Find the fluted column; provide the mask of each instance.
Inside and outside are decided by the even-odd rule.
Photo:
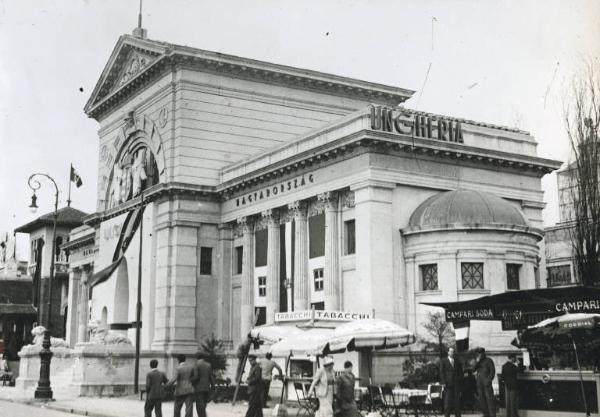
[[[325,216],[325,261],[324,272],[325,308],[328,310],[339,310],[339,236],[337,216],[338,208],[338,195],[334,192],[326,192],[318,196],[319,200],[324,204]]]
[[[78,319],[78,325],[77,342],[82,343],[87,341],[87,333],[89,306],[88,308],[89,296],[88,278],[91,272],[91,267],[87,265],[83,267],[81,274],[78,309],[79,318]]]
[[[280,234],[279,213],[275,210],[267,210],[262,213],[263,218],[267,221],[268,235],[267,269],[266,319],[268,325],[274,322],[275,313],[279,311],[280,303]]]
[[[289,209],[293,211],[295,224],[294,241],[294,272],[293,270],[294,284],[293,294],[294,300],[294,310],[307,310],[309,307],[309,296],[310,298],[309,283],[308,252],[308,232],[307,209],[307,204],[303,201],[297,201],[289,205]]]
[[[243,233],[243,255],[241,285],[241,317],[240,321],[241,331],[240,336],[244,340],[253,326],[254,308],[254,225],[252,219],[247,217],[238,218],[238,223],[242,229]]]

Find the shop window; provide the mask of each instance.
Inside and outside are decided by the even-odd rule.
[[[483,289],[484,287],[483,267],[483,263],[461,263],[462,287],[464,289]]]
[[[421,287],[423,291],[431,291],[438,290],[438,273],[437,264],[427,264],[425,265],[420,265],[421,283]]]
[[[200,275],[212,275],[212,247],[201,247],[200,260]]]
[[[355,220],[353,219],[344,222],[345,249],[344,255],[355,254],[356,249],[355,230]]]
[[[309,217],[308,221],[309,225],[309,255],[310,259],[319,257],[324,256],[325,250],[325,217],[323,213],[318,215]]]
[[[263,229],[256,231],[255,236],[255,266],[258,267],[267,266],[268,238],[267,229]]]
[[[261,297],[265,297],[266,295],[266,276],[259,276],[258,279],[258,295]]]
[[[548,276],[547,281],[548,287],[553,287],[571,284],[571,267],[569,263],[565,265],[551,266],[547,268],[547,274]]]
[[[235,261],[235,274],[240,274],[242,273],[243,263],[243,246],[237,246],[239,247],[235,247],[235,253],[234,251]]]
[[[506,264],[506,274],[507,290],[519,290],[520,288],[519,278],[520,274],[521,265],[517,264]]]
[[[255,307],[255,323],[257,326],[266,324],[266,307]]]
[[[322,268],[318,268],[313,270],[314,284],[314,290],[317,291],[322,291],[324,288],[324,269]]]
[[[311,303],[311,309],[322,311],[325,309],[325,305],[324,302],[314,302],[316,303]]]

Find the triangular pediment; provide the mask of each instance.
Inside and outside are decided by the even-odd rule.
[[[163,55],[169,46],[161,42],[152,41],[138,38],[128,35],[123,35],[119,39],[85,107],[86,113],[98,104],[141,74]]]

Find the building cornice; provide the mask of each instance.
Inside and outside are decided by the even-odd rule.
[[[129,35],[123,35],[119,40],[84,110],[88,116],[98,119],[143,87],[154,80],[158,74],[175,67],[179,68],[186,67],[196,70],[228,76],[323,93],[338,96],[362,99],[392,106],[396,106],[411,97],[414,91],[407,89],[320,72],[230,55],[156,41],[139,39]],[[130,48],[158,57],[120,87],[110,92],[110,87],[119,75],[126,55],[123,51]]]
[[[251,187],[286,176],[300,170],[348,155],[358,148],[362,148],[369,152],[417,156],[457,161],[498,171],[519,172],[539,177],[551,172],[560,167],[562,162],[548,159],[471,146],[460,143],[449,142],[373,130],[366,128],[352,129],[353,125],[359,125],[362,119],[367,117],[364,110],[348,116],[330,125],[322,130],[305,135],[293,141],[228,166],[221,170],[221,182],[217,187],[217,191],[225,195],[241,192]]]
[[[183,196],[210,201],[219,202],[219,197],[214,187],[208,186],[194,185],[177,182],[170,182],[168,183],[160,183],[144,191],[143,203],[141,197],[135,197],[124,203],[110,209],[94,213],[84,218],[84,224],[91,226],[97,225],[106,220],[113,218],[130,211],[141,204],[147,204],[165,198],[170,198],[176,196]]]

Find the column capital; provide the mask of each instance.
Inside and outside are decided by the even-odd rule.
[[[254,230],[254,221],[251,217],[247,216],[244,216],[237,219],[237,223],[244,233],[252,233]]]
[[[288,209],[292,212],[294,217],[298,219],[303,219],[307,217],[307,212],[308,206],[307,202],[302,200],[299,200],[288,204]]]
[[[319,201],[323,204],[325,209],[333,210],[337,209],[338,205],[338,193],[335,191],[329,191],[320,194],[319,193],[317,197]]]
[[[279,211],[276,209],[270,209],[266,210],[261,213],[262,217],[266,220],[269,226],[278,225],[279,221]]]

